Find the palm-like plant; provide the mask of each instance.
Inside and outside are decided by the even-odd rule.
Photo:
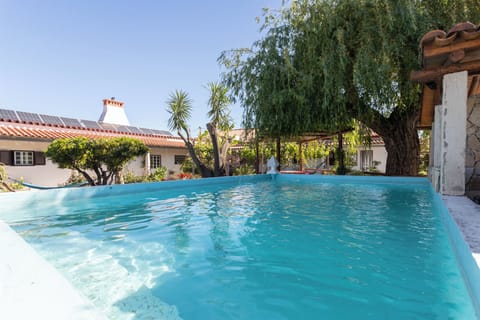
[[[228,89],[227,87],[216,82],[211,82],[206,85],[210,92],[210,96],[208,102],[210,109],[208,115],[210,119],[210,123],[215,127],[224,130],[231,122],[230,111],[228,107],[232,103],[228,95]]]
[[[168,125],[171,130],[176,130],[180,134],[182,130],[188,135],[188,131],[187,122],[191,115],[192,106],[192,102],[188,95],[188,93],[182,90],[177,90],[173,93],[171,93],[169,98],[167,102],[167,112],[171,115],[168,121]]]
[[[191,140],[187,123],[191,115],[192,106],[192,102],[188,95],[188,93],[182,90],[177,90],[173,93],[172,93],[167,101],[167,111],[170,115],[168,121],[168,125],[171,130],[176,130],[178,134],[182,139],[184,141],[192,160],[199,169],[202,177],[211,177],[213,174],[212,170],[205,166],[200,160],[195,153],[193,144]]]
[[[227,136],[224,142],[221,156],[218,144],[218,134],[217,129],[219,128],[224,131],[228,131],[231,122],[229,106],[231,102],[228,96],[228,88],[215,82],[211,82],[206,85],[210,92],[210,96],[208,102],[210,108],[208,115],[210,119],[210,123],[206,124],[211,138],[214,156],[214,172],[215,176],[224,175],[225,170],[224,165],[228,148],[228,141]]]

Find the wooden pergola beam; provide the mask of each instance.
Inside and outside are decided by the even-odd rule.
[[[436,56],[443,55],[447,55],[453,52],[463,50],[468,51],[480,47],[480,38],[478,39],[466,41],[462,41],[445,46],[439,47],[431,45],[426,45],[423,49],[423,55],[424,59],[428,59]]]
[[[412,71],[410,75],[410,80],[417,82],[423,83],[427,83],[431,82],[440,81],[445,74],[454,73],[456,72],[467,71],[471,74],[480,73],[480,61],[465,62],[467,63],[453,64],[448,66],[440,67],[435,68],[437,69],[430,70]]]

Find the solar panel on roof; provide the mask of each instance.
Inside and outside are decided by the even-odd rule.
[[[131,126],[128,126],[129,131],[133,133],[142,134],[142,132],[139,128]]]
[[[60,117],[55,116],[47,115],[40,114],[40,116],[43,120],[44,123],[47,124],[63,126],[64,125]]]
[[[26,122],[39,123],[43,123],[43,122],[39,115],[37,114],[27,112],[17,111],[17,114],[20,120]]]
[[[108,130],[117,131],[117,127],[115,125],[108,123],[97,123],[103,128],[101,129]]]
[[[95,129],[102,129],[98,122],[94,121],[86,120],[81,120],[81,121],[84,125],[86,128]]]
[[[7,120],[15,121],[19,121],[19,120],[15,112],[16,111],[4,109],[0,109],[0,119]]]
[[[152,135],[154,134],[152,130],[147,128],[139,128],[142,132],[146,134],[150,134]]]
[[[117,131],[127,133],[131,133],[131,130],[130,132],[127,126],[119,126],[118,128],[117,126]]]
[[[66,126],[73,127],[83,127],[79,120],[70,118],[61,117],[61,119]]]
[[[151,129],[154,133],[154,134],[161,135],[172,136],[172,134],[170,132],[161,130]]]

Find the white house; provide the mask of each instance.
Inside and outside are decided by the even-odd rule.
[[[370,171],[373,169],[377,170],[378,172],[385,173],[386,167],[387,155],[388,155],[382,138],[377,135],[376,133],[372,133],[371,142],[370,146],[358,146],[356,152],[356,165],[352,167],[353,170],[364,171]]]
[[[113,99],[103,99],[103,111],[98,121],[85,120],[47,115],[4,109],[0,109],[0,160],[6,167],[7,173],[11,178],[20,179],[33,184],[53,186],[63,184],[71,175],[71,169],[61,169],[44,156],[44,152],[53,140],[61,138],[84,136],[91,139],[126,136],[139,139],[151,149],[149,153],[132,161],[127,165],[127,169],[136,175],[145,175],[163,165],[171,172],[178,173],[187,153],[183,140],[166,131],[136,127],[129,124],[124,108],[124,103]]]

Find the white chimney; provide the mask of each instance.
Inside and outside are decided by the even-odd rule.
[[[124,102],[116,101],[114,97],[110,99],[103,99],[103,111],[99,119],[99,122],[109,123],[113,124],[124,125],[129,126],[130,125],[124,109]]]

